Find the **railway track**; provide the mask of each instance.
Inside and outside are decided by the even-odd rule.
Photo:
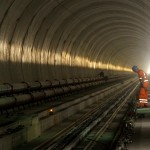
[[[87,141],[89,142],[85,144],[85,143],[80,144],[80,148],[82,144],[82,150],[96,149],[96,147],[100,147],[103,144],[107,144],[107,141],[106,143],[100,143],[99,141],[103,142],[99,139],[105,134],[105,132],[113,133],[115,131],[113,131],[114,129],[109,128],[111,123],[113,123],[115,119],[119,112],[120,114],[123,109],[123,112],[121,113],[126,113],[127,110],[128,112],[128,102],[130,101],[129,96],[130,98],[131,94],[130,95],[128,91],[124,96],[124,101],[123,99],[122,103],[118,101],[119,102],[118,105],[116,101],[116,107],[110,110],[110,111],[106,116],[102,122],[101,122],[91,130],[89,134],[90,134],[90,139],[92,139]],[[110,145],[106,147],[106,145],[102,148],[100,149],[103,150],[109,150],[107,149],[111,150],[112,146],[112,145],[113,144],[108,142]],[[121,116],[123,117],[118,120],[119,121],[123,120],[123,119],[125,115],[123,115]],[[118,127],[120,127],[119,123],[118,121]],[[132,93],[134,90],[134,89],[130,92]],[[76,148],[73,149],[76,150]],[[93,134],[94,133],[96,134]]]
[[[104,101],[102,101],[89,109],[90,110],[83,115],[82,115],[75,121],[55,135],[52,140],[48,140],[39,145],[34,148],[34,150],[59,150],[66,149],[66,150],[75,148],[78,143],[84,139],[87,134],[96,128],[95,126],[103,120],[106,119],[104,123],[97,128],[99,130],[92,136],[96,137],[92,137],[93,141],[88,142],[88,144],[84,146],[83,150],[84,149],[87,150],[91,148],[94,144],[94,142],[100,135],[104,133],[104,132],[108,126],[113,120],[118,113],[125,104],[131,95],[132,92],[135,91],[135,84],[134,86],[130,84],[125,88],[121,89],[120,90],[120,91],[113,94],[113,98],[112,96],[108,96],[104,103]]]

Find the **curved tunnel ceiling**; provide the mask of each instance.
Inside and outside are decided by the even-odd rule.
[[[147,0],[126,0],[122,1],[118,0],[6,0],[0,0],[0,71],[0,82],[15,82],[30,81],[52,79],[56,79],[80,77],[95,76],[101,69],[109,73],[120,71],[122,73],[130,71],[131,65],[137,65],[147,71],[150,64],[150,14],[150,2]]]

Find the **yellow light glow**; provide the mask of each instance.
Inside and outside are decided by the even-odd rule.
[[[87,58],[79,56],[75,56],[75,57],[72,56],[68,53],[64,51],[62,52],[56,52],[55,50],[51,50],[51,52],[48,50],[44,50],[32,48],[25,46],[23,47],[23,51],[21,46],[13,45],[12,43],[11,48],[11,50],[9,51],[7,50],[9,45],[6,45],[8,44],[1,41],[0,44],[0,61],[7,61],[8,59],[12,62],[17,62],[30,63],[52,65],[60,65],[76,67],[81,67],[97,69],[103,69],[114,70],[123,71],[127,71],[131,72],[131,70],[130,68],[126,68],[119,66],[118,66],[111,64],[105,64],[101,62],[98,62],[92,61]],[[150,74],[150,71],[149,72]]]
[[[49,109],[49,112],[53,112],[53,109]]]

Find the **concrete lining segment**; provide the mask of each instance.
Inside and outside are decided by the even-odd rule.
[[[77,75],[81,75],[85,76],[87,73],[92,75],[96,72],[94,63],[101,62],[100,68],[104,67],[108,69],[112,68],[111,65],[124,67],[128,67],[136,62],[138,66],[138,61],[136,58],[141,58],[141,48],[144,52],[149,53],[147,42],[149,39],[149,7],[150,5],[148,1],[141,2],[143,1],[128,0],[124,1],[114,0],[92,0],[84,0],[80,1],[76,0],[69,1],[65,0],[56,1],[52,0],[31,0],[23,0],[20,4],[19,0],[10,1],[6,3],[2,0],[1,1],[0,9],[1,13],[0,22],[1,22],[0,31],[0,48],[2,52],[0,58],[1,61],[10,61],[0,66],[0,68],[5,71],[0,73],[0,78],[6,80],[12,80],[16,82],[23,80],[34,80],[33,76],[37,75],[37,78],[49,79],[47,77],[53,77],[61,78],[68,75],[72,76],[69,69],[63,67],[64,63],[65,65],[72,67],[78,65],[88,67],[87,62],[88,58],[91,62],[88,62],[93,70],[90,72],[87,68],[87,72],[83,72],[79,69],[75,69],[74,73]],[[131,38],[127,37],[118,39],[109,43],[110,40],[117,36],[123,37],[127,33]],[[121,51],[125,52],[129,62],[127,64]],[[118,51],[116,58],[112,59],[110,57]],[[147,63],[147,58],[142,60],[141,65]],[[58,64],[62,66],[61,68],[55,69]],[[27,60],[30,64],[27,66],[24,64]],[[105,24],[110,24],[106,27],[100,28]],[[127,25],[125,33],[123,24]],[[122,30],[115,29],[119,25]],[[136,55],[129,55],[132,53],[138,52]],[[106,47],[102,47],[102,43],[105,43]],[[18,64],[13,65],[13,62],[18,62]],[[111,23],[115,21],[116,19],[116,25]],[[134,43],[132,48],[128,46]],[[36,64],[40,64],[40,67],[32,64]],[[81,59],[76,59],[79,55]],[[121,24],[120,20],[124,20]],[[42,66],[46,63],[46,67]],[[132,22],[132,25],[127,23]],[[112,32],[113,29],[117,32]],[[106,17],[106,20],[102,19]],[[138,36],[140,40],[137,40]],[[63,74],[59,75],[56,74]]]
[[[84,10],[83,8],[82,10]],[[130,16],[132,16],[131,14]],[[95,18],[94,16],[93,18]],[[112,20],[112,19],[111,18],[111,20]],[[89,20],[88,19],[88,21],[89,21]],[[93,28],[92,27],[92,29],[93,29]]]

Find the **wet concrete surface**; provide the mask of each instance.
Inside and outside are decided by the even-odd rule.
[[[129,145],[128,146],[128,150],[150,150],[150,114],[145,114],[143,118],[137,118],[136,122],[135,123],[135,133],[133,137],[133,142]]]

